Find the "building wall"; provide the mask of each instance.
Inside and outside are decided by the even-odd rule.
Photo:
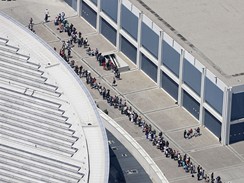
[[[141,30],[141,43],[144,48],[150,52],[150,54],[152,54],[156,59],[158,56],[158,48],[159,36],[149,27],[143,22],[142,21]]]
[[[96,5],[97,5],[97,0],[90,0]]]
[[[66,3],[70,6],[76,11],[77,11],[77,0],[65,0]]]
[[[183,91],[183,105],[187,111],[188,110],[197,120],[199,119],[200,105],[190,94],[185,91]]]
[[[239,141],[243,141],[244,139],[244,92],[233,92],[232,95],[231,100],[232,98],[231,109],[231,113],[230,120],[231,118],[230,133],[230,143],[234,143]]]
[[[161,85],[164,90],[176,100],[178,100],[178,84],[171,78],[166,74],[165,73],[161,71],[162,73]]]
[[[205,80],[205,101],[214,109],[221,115],[222,115],[223,99],[223,91],[217,87],[214,83],[207,78]]]
[[[122,29],[126,31],[133,39],[137,40],[138,33],[137,29],[138,31],[138,17],[131,12],[126,6],[122,5],[121,10],[121,25]]]
[[[117,34],[115,29],[104,19],[102,17],[101,22],[101,34],[107,38],[113,45],[116,45],[116,34]]]
[[[96,28],[97,20],[96,21],[97,17],[97,13],[84,2],[81,3],[81,9],[80,7],[81,12],[81,16],[95,28]]]
[[[107,15],[115,22],[117,22],[118,5],[118,0],[101,0],[101,8],[103,12]]]
[[[244,139],[244,122],[240,123],[230,125],[230,143],[234,143],[239,141],[243,141]]]
[[[128,41],[125,37],[121,36],[121,42],[120,51],[124,53],[132,62],[136,64],[137,56],[137,48]]]
[[[224,92],[227,86],[218,78],[172,38],[166,32],[160,28],[142,12],[138,9],[128,0],[81,0],[89,5],[94,11],[98,13],[100,25],[101,29],[101,34],[105,36],[111,43],[141,69],[155,82],[178,102],[183,101],[182,106],[191,114],[203,124],[218,137],[223,130],[220,128],[230,128],[230,120],[226,118],[228,115],[222,112],[230,113],[230,111],[225,111],[224,100],[226,94]],[[235,119],[244,116],[243,110],[238,111],[234,110],[232,105],[232,111],[231,119]],[[233,103],[234,107],[240,105],[236,99],[237,95],[233,95]],[[229,140],[228,134],[222,134],[222,139],[226,138],[227,144]],[[91,23],[94,27],[95,14],[91,13],[93,17]],[[183,91],[183,95],[178,95],[180,91]],[[228,123],[227,125],[221,125],[223,122]],[[178,90],[180,86],[183,90]],[[84,16],[85,20],[89,18]],[[100,6],[97,4],[100,2]],[[225,105],[229,103],[227,101]],[[182,96],[182,98],[177,97]]]
[[[232,100],[231,115],[231,121],[237,120],[243,118],[244,118],[244,92],[240,93],[235,93],[237,94],[233,93],[232,96]]]
[[[204,116],[205,121],[205,125],[212,133],[218,137],[220,137],[220,135],[222,139],[221,131],[221,129],[222,125],[220,121],[213,116],[210,112],[205,109],[205,118]]]
[[[179,77],[179,72],[180,58],[180,54],[171,46],[165,41],[163,41],[162,46],[162,61],[161,61],[165,67],[169,69],[175,76]]]
[[[200,96],[201,88],[201,72],[192,65],[188,60],[184,58],[183,67],[183,82],[190,88],[199,96]]]
[[[143,54],[142,53],[141,60],[141,68],[153,81],[157,82],[157,66],[152,62],[151,62],[149,58],[148,58]]]

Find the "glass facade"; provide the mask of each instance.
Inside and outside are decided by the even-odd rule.
[[[141,68],[151,79],[153,79],[156,83],[157,81],[157,66],[149,59],[144,55],[142,53]]]
[[[77,11],[77,0],[65,0],[65,2],[75,10]]]
[[[192,97],[185,91],[183,91],[183,104],[184,108],[188,111],[197,119],[199,119],[200,104]]]
[[[162,52],[162,57],[163,61],[162,59],[163,65],[164,65],[173,73],[178,77],[179,77],[180,54],[172,47],[167,43],[168,42],[163,41]]]
[[[214,134],[218,137],[220,137],[221,133],[221,127],[222,125],[220,121],[216,118],[208,111],[205,109],[204,123],[207,128]]]
[[[233,143],[244,140],[244,122],[240,123],[234,124],[230,126],[230,143]]]
[[[116,33],[117,35],[116,31],[106,20],[102,19],[101,22],[101,34],[105,36],[113,45],[116,45]]]
[[[178,84],[171,79],[168,75],[163,72],[161,72],[162,74],[162,88],[167,92],[177,101],[178,101]]]
[[[122,4],[121,15],[121,26],[123,29],[124,30],[132,37],[136,40],[137,40],[138,30],[138,17],[137,17],[129,10],[123,5]]]
[[[136,64],[137,52],[137,48],[132,45],[127,39],[122,36],[121,37],[121,51],[132,61]]]
[[[141,34],[141,43],[143,47],[147,50],[156,58],[158,58],[158,50],[159,36],[149,27],[144,23],[142,21]]]
[[[201,72],[194,67],[190,62],[185,59],[184,58],[183,71],[183,82],[188,86],[197,94],[199,95],[197,96],[200,96],[201,88]]]
[[[97,0],[90,0],[96,5],[97,5]]]
[[[101,8],[103,12],[107,15],[115,22],[117,22],[118,5],[118,0],[101,0]]]
[[[232,94],[232,100],[231,115],[231,121],[239,119],[244,118],[244,93],[239,93],[235,94]],[[243,130],[244,132],[244,129]]]
[[[207,78],[205,80],[205,101],[221,115],[222,115],[223,98],[223,91],[220,89],[211,81]]]
[[[81,16],[87,21],[95,28],[96,28],[96,25],[97,13],[84,2],[82,2],[81,7]]]

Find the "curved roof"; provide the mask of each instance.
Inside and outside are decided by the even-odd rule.
[[[0,12],[0,22],[1,26],[0,33],[0,142],[0,182],[53,182],[57,183],[66,182],[108,182],[109,158],[107,139],[105,130],[95,105],[88,91],[74,72],[64,60],[51,48],[37,36],[14,20]]]

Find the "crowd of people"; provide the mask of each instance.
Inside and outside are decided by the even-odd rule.
[[[170,147],[169,141],[165,138],[162,132],[157,133],[155,129],[153,129],[152,125],[146,122],[139,113],[134,110],[127,100],[120,96],[116,95],[112,96],[110,93],[110,89],[105,88],[99,81],[98,83],[96,78],[92,76],[89,70],[83,69],[83,66],[78,66],[74,60],[70,60],[71,56],[71,49],[74,45],[72,44],[77,43],[79,48],[80,47],[88,48],[87,53],[91,56],[95,56],[100,65],[104,67],[105,70],[112,70],[115,74],[115,76],[113,79],[112,86],[116,85],[116,78],[120,78],[120,74],[117,67],[111,63],[106,61],[105,57],[100,53],[96,47],[94,54],[89,54],[92,50],[89,46],[87,38],[83,39],[82,34],[77,32],[77,31],[73,24],[69,24],[65,18],[65,13],[61,12],[55,19],[54,24],[57,26],[61,33],[66,31],[70,38],[67,42],[63,41],[62,49],[61,47],[60,52],[60,56],[74,69],[75,73],[81,77],[86,79],[86,84],[90,86],[92,89],[96,89],[104,100],[112,107],[120,111],[122,115],[127,116],[129,121],[140,128],[142,133],[144,133],[146,139],[152,142],[152,146],[161,151],[167,158],[171,158],[172,160],[177,162],[178,166],[183,168],[186,173],[190,173],[192,177],[197,177],[197,180],[205,180],[205,182],[217,183],[221,183],[221,179],[219,176],[215,178],[212,172],[210,176],[206,174],[204,169],[200,165],[196,166],[191,160],[190,156],[186,154],[180,152]],[[184,132],[184,138],[190,138],[195,137],[200,135],[200,127],[196,128],[194,134],[192,129],[186,130]]]
[[[200,128],[198,127],[194,129],[194,132],[192,128],[191,128],[188,130],[184,130],[184,137],[185,139],[189,139],[193,137],[196,137],[201,135],[200,130]]]
[[[104,70],[112,70],[114,74],[116,79],[121,79],[120,77],[120,73],[119,69],[116,64],[109,57],[105,56],[104,56],[99,52],[98,48],[92,49],[89,44],[87,38],[82,38],[82,33],[77,31],[76,27],[71,23],[71,25],[65,17],[65,13],[63,12],[58,14],[54,21],[54,25],[57,26],[57,31],[58,29],[60,33],[65,32],[66,32],[69,38],[67,41],[63,41],[62,47],[59,52],[60,56],[68,63],[73,67],[74,67],[77,72],[76,73],[80,75],[82,77],[88,77],[87,79],[90,84],[91,81],[94,85],[98,83],[93,83],[94,79],[88,74],[86,74],[87,70],[78,69],[74,62],[74,60],[72,60],[71,52],[72,46],[73,48],[76,43],[78,47],[82,47],[86,49],[86,53],[90,56],[95,56],[97,61],[98,61],[100,66],[102,66]],[[113,82],[113,86],[116,86],[116,81],[114,78]]]
[[[134,110],[133,110],[132,106],[128,105],[126,100],[121,97],[117,96],[118,95],[112,96],[110,94],[110,90],[103,87],[102,87],[99,82],[99,87],[91,87],[97,89],[100,94],[103,98],[103,99],[107,101],[108,104],[116,109],[117,109],[122,112],[120,113],[127,116],[129,121],[135,125],[137,125],[145,135],[145,138],[152,142],[152,145],[156,147],[158,149],[163,153],[164,153],[165,157],[170,158],[175,161],[177,161],[178,167],[182,167],[186,173],[190,173],[192,177],[197,177],[197,180],[205,180],[205,182],[210,182],[221,183],[221,179],[219,176],[215,179],[212,172],[211,176],[210,176],[206,174],[204,169],[199,165],[196,167],[187,154],[182,154],[178,151],[170,147],[169,142],[164,136],[162,132],[157,133],[155,129],[153,129],[151,124],[147,123],[145,119]],[[199,130],[198,135],[200,132]]]

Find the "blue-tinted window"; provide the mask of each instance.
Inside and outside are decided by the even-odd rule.
[[[183,105],[187,111],[189,111],[195,118],[199,119],[199,116],[200,104],[192,97],[185,91],[183,91]]]
[[[87,20],[92,26],[96,28],[96,24],[97,16],[96,12],[91,8],[84,2],[82,2],[81,9],[82,7],[81,12],[81,14],[83,18]]]
[[[241,123],[234,124],[230,126],[230,143],[234,143],[239,141],[243,141],[244,139],[244,124],[243,122]]]
[[[156,58],[158,58],[158,50],[159,36],[149,27],[144,23],[142,21],[141,34],[141,42],[143,47],[147,50]]]
[[[137,17],[129,10],[123,5],[122,4],[121,19],[121,25],[124,30],[128,33],[136,40],[137,40],[138,24],[138,17]]]
[[[217,86],[206,77],[205,82],[205,101],[212,107],[220,114],[222,115],[223,96],[223,92],[222,90],[217,87],[219,86]]]
[[[205,109],[205,113],[204,122],[205,126],[214,134],[218,137],[220,137],[221,133],[221,126],[222,126],[221,122],[217,119],[209,112]]]
[[[185,83],[195,92],[200,96],[201,84],[201,72],[195,68],[192,64],[185,59],[184,58],[183,73],[183,79],[184,83]]]
[[[156,82],[157,82],[157,66],[150,60],[144,55],[142,53],[142,57],[141,66],[142,70],[152,79]]]
[[[77,11],[77,0],[65,0],[65,2],[75,10]]]
[[[164,65],[178,77],[179,77],[179,67],[180,59],[180,55],[175,49],[170,46],[167,42],[163,41],[162,52],[163,65]]]
[[[129,59],[135,63],[136,63],[137,54],[137,50],[136,47],[133,46],[127,39],[122,36],[121,37],[121,50]]]
[[[104,35],[112,44],[116,45],[116,31],[108,22],[103,19],[102,18],[101,25],[101,31],[102,35]]]
[[[72,0],[65,0],[65,1],[68,5],[72,7]]]
[[[232,121],[235,120],[239,119],[244,118],[244,93],[239,93],[235,94],[232,94],[232,100],[231,115],[231,119]]]
[[[101,7],[102,11],[110,17],[113,21],[117,22],[117,18],[118,6],[118,0],[101,0]]]
[[[162,88],[168,93],[176,100],[178,101],[178,84],[172,80],[169,76],[162,72]]]
[[[90,0],[96,5],[97,5],[97,0]]]

